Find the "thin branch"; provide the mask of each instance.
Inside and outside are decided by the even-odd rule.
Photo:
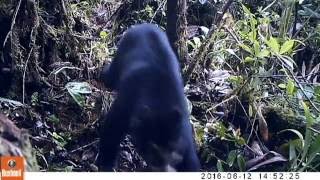
[[[14,16],[13,16],[11,25],[10,30],[7,34],[3,43],[3,47],[4,47],[9,37],[10,35],[11,37],[12,31],[13,29],[15,24],[16,18],[20,8],[22,0],[20,0],[15,11]]]
[[[99,141],[100,140],[96,140],[86,145],[80,147],[69,152],[73,153],[77,151],[82,150],[88,147],[98,143]]]
[[[25,104],[25,81],[27,68],[29,60],[33,51],[33,47],[32,47],[29,52],[28,55],[26,62],[24,66],[23,76],[22,83],[22,104],[26,105]]]
[[[152,23],[156,15],[160,10],[162,8],[166,5],[167,1],[168,0],[164,0],[160,3],[159,7],[158,7],[150,21],[150,23]]]
[[[236,95],[232,95],[232,96],[226,99],[212,107],[207,110],[206,109],[206,113],[212,110],[225,103],[235,98],[236,97],[238,96]]]

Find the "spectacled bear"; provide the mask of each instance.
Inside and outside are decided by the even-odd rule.
[[[200,171],[200,165],[192,135],[192,128],[189,118],[189,114],[183,88],[183,84],[178,61],[176,56],[170,45],[166,34],[159,28],[155,25],[149,24],[142,24],[134,26],[125,32],[119,43],[116,55],[110,65],[106,65],[101,73],[101,79],[104,83],[106,87],[117,92],[117,96],[110,109],[106,114],[102,115],[102,125],[100,131],[100,152],[98,158],[100,171],[111,171],[114,166],[119,149],[120,143],[126,134],[130,134],[139,153],[146,161],[150,170],[155,171]]]

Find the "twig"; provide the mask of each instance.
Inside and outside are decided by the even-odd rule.
[[[240,41],[236,36],[229,28],[226,27],[223,29],[227,30],[227,31],[233,38],[238,44],[244,44],[241,42]]]
[[[96,140],[86,145],[80,147],[69,152],[73,153],[77,151],[81,150],[88,147],[98,143],[99,141],[100,140]]]
[[[37,156],[40,156],[44,162],[46,166],[46,169],[50,168],[49,167],[49,164],[44,155],[40,153],[37,153]],[[42,170],[45,171],[46,171],[46,170]]]
[[[235,98],[236,97],[238,97],[236,95],[232,95],[232,96],[226,99],[212,107],[207,110],[206,109],[206,113],[207,113],[212,110],[216,108],[222,104],[223,104]]]
[[[314,128],[310,127],[309,129],[314,132],[318,134],[320,134],[320,131]]]
[[[26,105],[25,104],[25,80],[27,68],[29,60],[31,56],[32,51],[33,53],[33,48],[32,46],[28,54],[28,55],[24,68],[23,75],[22,90],[22,104]]]
[[[10,36],[11,36],[13,28],[14,28],[15,23],[17,15],[21,5],[22,0],[20,0],[15,11],[14,16],[13,16],[11,25],[10,30],[7,34],[3,43],[3,47],[4,47],[9,37]]]
[[[168,0],[163,0],[155,12],[153,16],[150,21],[151,24],[153,21],[153,20],[160,9],[163,8],[167,1]]]

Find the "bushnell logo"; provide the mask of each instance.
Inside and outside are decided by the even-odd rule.
[[[14,160],[10,160],[8,161],[8,165],[10,168],[14,168],[16,165],[16,161]]]
[[[25,164],[24,159],[23,157],[15,156],[2,156],[1,159],[1,180],[23,180],[24,170],[24,166]]]

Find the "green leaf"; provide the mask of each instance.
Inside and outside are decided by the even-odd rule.
[[[185,98],[185,99],[187,103],[188,112],[191,114],[193,106],[190,100],[186,97]]]
[[[58,124],[60,121],[61,120],[54,115],[50,115],[48,118],[50,122],[55,123],[53,124]]]
[[[99,35],[100,35],[100,38],[105,39],[108,37],[108,33],[104,31],[101,31]]]
[[[232,55],[236,55],[236,54],[233,49],[225,49],[225,51],[226,51]]]
[[[306,6],[303,6],[303,10],[299,10],[298,13],[299,11],[299,15],[311,17],[318,18],[320,18],[320,14],[317,12],[311,9]]]
[[[293,144],[291,140],[289,143],[289,160],[291,161],[297,158],[296,151],[296,147],[294,142]]]
[[[257,31],[256,29],[257,21],[254,17],[254,15],[252,15],[251,17],[250,15],[250,19],[251,33],[250,31],[249,35],[251,42],[252,42],[256,41]]]
[[[251,32],[247,33],[249,41],[252,43],[257,39],[255,37],[256,35],[255,31],[249,31]]]
[[[288,131],[293,133],[297,135],[302,144],[302,148],[304,146],[303,142],[304,144],[304,138],[302,134],[297,130],[293,129],[283,129],[285,130],[281,130],[278,134],[285,133],[283,132],[288,132]]]
[[[260,46],[259,42],[255,40],[253,45],[254,49],[254,54],[257,55],[260,53]]]
[[[202,126],[197,123],[193,123],[193,127],[195,128],[193,128],[195,132],[195,139],[197,144],[201,147],[203,143],[204,139],[203,137],[205,136],[205,132],[203,126]],[[193,118],[195,117],[190,117]]]
[[[197,49],[198,48],[201,46],[201,41],[199,37],[194,37],[193,40]]]
[[[74,168],[72,167],[74,166],[67,166],[64,168],[65,172],[72,172]]]
[[[281,58],[282,60],[285,64],[286,65],[288,65],[286,66],[292,70],[293,70],[295,64],[294,60],[289,57],[284,57],[286,58]]]
[[[247,46],[244,44],[239,44],[239,45],[242,49],[246,51],[252,55],[254,55],[254,54],[251,48]]]
[[[217,168],[219,172],[224,172],[224,171],[221,160],[218,160],[217,163]]]
[[[70,82],[66,84],[66,88],[73,93],[82,94],[91,94],[92,92],[92,90],[90,84],[86,82]]]
[[[252,117],[253,115],[253,108],[249,103],[249,112],[248,113],[249,117]]]
[[[309,158],[307,158],[311,161],[318,155],[320,154],[320,135],[318,135],[312,143],[309,150],[308,155],[309,153]]]
[[[228,79],[231,83],[238,84],[242,83],[243,81],[243,77],[241,76],[237,76],[231,75]]]
[[[305,133],[305,138],[303,151],[302,152],[301,159],[302,161],[306,161],[306,157],[308,156],[308,151],[309,153],[310,146],[312,143],[312,133],[310,129],[309,128],[308,126]],[[300,169],[302,170],[308,166],[304,166]]]
[[[85,97],[82,95],[91,94],[92,92],[92,90],[90,86],[87,82],[70,82],[65,85],[67,86],[65,86],[68,91],[68,92],[71,96],[76,102],[79,106],[83,107],[85,104]]]
[[[295,84],[293,80],[289,79],[287,83],[287,87],[286,87],[288,95],[293,96],[295,88]]]
[[[54,142],[60,147],[58,148],[63,148],[67,143],[64,138],[55,132],[54,132],[50,135],[52,135]]]
[[[299,89],[297,89],[297,95],[298,93],[300,97],[306,97],[307,99],[311,99],[315,97],[313,96],[315,96],[313,87],[306,86],[302,87],[304,88],[303,90]]]
[[[292,51],[293,45],[294,45],[294,41],[293,40],[289,40],[287,41],[282,45],[280,50],[280,54],[284,54],[290,51]]]
[[[245,14],[250,15],[251,13],[249,9],[245,6],[242,4],[242,7],[245,13]]]
[[[286,84],[280,83],[282,84],[278,84],[278,87],[282,89],[286,89]]]
[[[39,103],[39,93],[38,92],[34,92],[31,96],[31,99],[32,105],[35,105]]]
[[[237,157],[237,151],[235,150],[233,150],[229,152],[227,160],[227,165],[228,163],[229,167],[232,167]]]
[[[244,61],[244,63],[249,63],[254,62],[254,59],[251,57],[246,57]]]
[[[244,172],[245,170],[245,163],[246,165],[244,157],[242,155],[238,155],[237,158],[237,162],[239,169],[239,171]]]
[[[191,49],[196,49],[196,46],[194,42],[190,40],[188,40],[187,43],[189,45],[193,48]]]
[[[314,86],[314,91],[317,101],[320,101],[320,86],[316,86],[315,88]]]
[[[235,137],[237,138],[235,139],[237,144],[241,146],[245,145],[246,144],[246,140],[242,137],[238,136],[239,137]]]
[[[280,46],[276,38],[270,37],[270,38],[267,42],[268,47],[274,52],[277,53],[279,53]]]
[[[266,50],[264,50],[260,51],[257,55],[257,57],[262,58],[269,57],[270,55],[270,51]]]
[[[304,110],[305,115],[307,122],[307,128],[311,127],[313,125],[314,121],[314,120],[311,114],[309,107],[302,101],[301,102],[302,106]]]
[[[225,139],[225,138],[227,134],[227,130],[229,130],[223,125],[225,124],[220,123],[216,123],[214,128],[216,129],[218,137],[222,138],[220,139]]]

